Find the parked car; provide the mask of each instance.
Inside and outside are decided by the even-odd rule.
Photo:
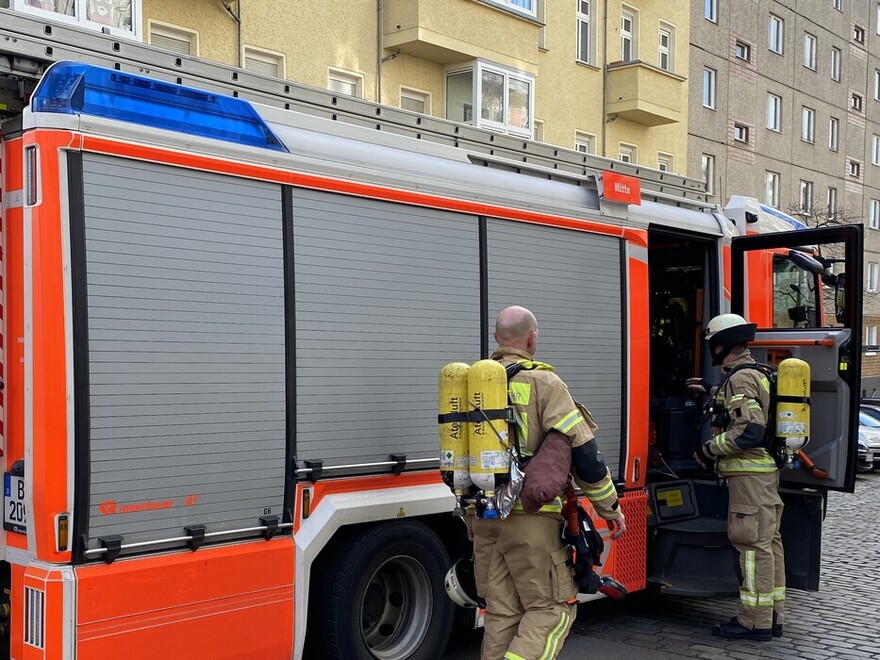
[[[860,406],[859,417],[859,444],[865,443],[865,459],[866,465],[870,457],[870,462],[873,467],[880,463],[880,408],[863,404]],[[861,459],[859,463],[861,466]]]
[[[858,455],[857,470],[860,472],[870,472],[874,470],[874,453],[868,449],[867,445],[860,434],[858,442]]]

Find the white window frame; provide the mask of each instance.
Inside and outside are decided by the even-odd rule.
[[[853,37],[853,41],[864,46],[865,42],[866,31],[865,28],[858,24],[854,24],[852,33]]]
[[[674,156],[671,154],[662,152],[658,152],[657,157],[657,167],[660,171],[667,172],[674,172]]]
[[[623,5],[621,11],[620,36],[620,57],[621,61],[634,61],[638,59],[638,11],[634,8]],[[629,29],[625,28],[628,21],[629,23]]]
[[[866,291],[873,293],[878,291],[878,285],[880,285],[880,266],[875,262],[867,263],[867,274]]]
[[[767,97],[767,115],[766,119],[767,123],[766,128],[776,132],[781,132],[782,112],[782,97],[778,95],[768,92]]]
[[[540,120],[536,118],[533,123],[534,125],[534,134],[533,139],[537,142],[545,143],[545,124],[544,120]]]
[[[814,71],[816,70],[817,43],[817,39],[814,35],[804,32],[804,59],[803,66]]]
[[[736,58],[747,62],[751,62],[751,45],[747,43],[740,40],[736,40],[735,45],[735,49],[734,53]]]
[[[70,24],[101,32],[106,28],[110,35],[140,41],[142,37],[142,25],[143,21],[142,10],[142,0],[131,0],[131,30],[107,25],[98,21],[93,21],[86,18],[88,14],[88,0],[71,0],[74,11],[73,16],[54,11],[28,5],[26,0],[11,0],[9,5],[11,9],[35,15],[41,18]]]
[[[813,182],[805,180],[800,180],[799,185],[799,208],[801,212],[807,214],[812,212],[813,208]]]
[[[480,60],[476,60],[467,66],[454,66],[448,69],[445,74],[445,82],[452,75],[470,71],[472,87],[471,92],[472,118],[468,123],[497,132],[529,138],[533,138],[533,127],[535,95],[535,80],[533,76],[523,71],[503,67]],[[483,117],[483,89],[482,80],[484,71],[502,77],[502,85],[501,114],[503,121],[499,122]],[[512,81],[526,85],[528,89],[528,106],[526,110],[526,117],[527,127],[516,126],[510,123],[510,114],[508,105],[510,93],[510,85]]]
[[[858,112],[862,112],[864,108],[864,101],[861,95],[856,93],[852,93],[850,99],[850,108]]]
[[[638,149],[636,145],[629,144],[621,142],[619,144],[618,159],[622,162],[637,164],[638,162]]]
[[[670,72],[674,71],[675,28],[671,25],[661,21],[658,33],[658,68],[665,71]],[[664,46],[664,37],[667,43]]]
[[[880,3],[878,3],[876,7],[875,19],[876,29],[875,28],[876,34],[880,35]]]
[[[489,3],[498,5],[507,9],[533,17],[537,18],[537,8],[538,0],[488,0]]]
[[[861,174],[861,162],[850,158],[847,162],[847,175],[854,178],[860,178]]]
[[[843,12],[842,11],[842,0],[832,0],[832,5],[835,10]]]
[[[880,200],[876,199],[871,199],[869,203],[869,229],[876,230],[880,230]]]
[[[836,217],[838,209],[838,190],[834,187],[828,187],[827,191],[826,206],[827,217],[832,220]]]
[[[865,346],[878,346],[878,325],[867,325],[865,334]]]
[[[715,163],[715,159],[714,155],[704,153],[701,157],[701,169],[706,187],[707,194],[714,194]]]
[[[162,49],[171,52],[199,57],[199,36],[198,32],[179,26],[150,19],[148,20],[147,33],[148,43],[157,47],[162,47],[153,43],[154,35],[157,36],[189,43],[190,47],[190,52],[185,52],[172,49]]]
[[[432,94],[427,91],[404,86],[401,86],[399,92],[399,108],[414,112],[419,112],[426,115],[431,115],[432,111]],[[416,101],[422,102],[424,109],[421,111],[408,108],[404,108],[404,99],[410,99]]]
[[[717,24],[718,20],[718,0],[704,0],[704,18],[709,21]]]
[[[815,110],[806,106],[802,106],[802,119],[801,140],[808,143],[815,143]]]
[[[328,70],[328,81],[327,88],[333,92],[352,96],[358,98],[364,98],[364,76],[357,73],[331,67]],[[338,88],[345,85],[350,85],[354,90],[354,94]]]
[[[579,153],[590,154],[595,154],[596,139],[596,135],[581,131],[576,131],[575,136],[574,147]]]
[[[880,69],[875,69],[874,82],[874,100],[880,101]]]
[[[832,80],[839,82],[841,78],[841,50],[836,47],[832,47],[831,51],[830,74]]]
[[[779,202],[780,178],[779,172],[765,171],[765,189],[764,200],[766,204],[774,208],[778,208]]]
[[[829,117],[829,138],[828,149],[837,152],[839,148],[839,119],[835,117]]]
[[[717,70],[707,67],[703,67],[703,88],[702,93],[703,107],[715,110],[716,106],[716,90]]]
[[[595,64],[596,60],[595,51],[595,36],[593,30],[592,9],[593,11],[593,0],[576,0],[577,4],[576,21],[576,46],[577,50],[576,57],[577,61],[590,65]]]
[[[768,49],[773,52],[782,55],[784,51],[784,20],[774,14],[770,14],[768,30]]]
[[[876,134],[872,134],[872,158],[871,163],[875,166],[880,166],[880,137]]]
[[[247,60],[251,59],[263,62],[275,64],[277,68],[276,78],[286,79],[286,55],[283,53],[247,45],[242,46],[242,58],[243,68],[248,69]],[[262,71],[254,70],[260,73]]]
[[[749,142],[749,135],[750,131],[747,125],[736,122],[738,123],[734,123],[733,130],[733,137],[734,141],[746,144],[750,143]]]

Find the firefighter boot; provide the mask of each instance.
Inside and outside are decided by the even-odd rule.
[[[743,639],[759,641],[769,641],[772,637],[772,629],[752,629],[744,627],[739,621],[737,617],[733,617],[728,621],[713,625],[712,635],[730,639]]]

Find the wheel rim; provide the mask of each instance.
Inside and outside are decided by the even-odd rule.
[[[402,660],[409,657],[419,648],[427,633],[432,616],[433,602],[432,586],[424,567],[411,556],[395,556],[382,563],[370,578],[360,609],[363,641],[376,659],[383,660]]]

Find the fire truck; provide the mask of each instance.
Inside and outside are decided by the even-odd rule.
[[[700,181],[391,108],[0,9],[0,110],[2,114],[2,456],[4,525],[0,540],[2,651],[11,658],[437,658],[458,613],[442,588],[448,566],[471,550],[451,494],[438,473],[437,376],[442,364],[488,357],[495,314],[510,304],[526,305],[541,319],[541,360],[552,363],[599,423],[598,441],[616,482],[630,530],[607,547],[601,570],[635,592],[650,588],[677,594],[736,594],[725,530],[726,491],[690,457],[708,430],[683,382],[693,375],[719,379],[701,348],[701,328],[711,316],[729,310],[751,315],[761,326],[753,351],[762,362],[797,356],[812,364],[812,434],[806,452],[825,474],[790,468],[783,477],[789,587],[817,589],[824,495],[830,490],[853,491],[861,316],[861,228],[804,229],[788,216],[741,197],[722,208],[710,202]]]

